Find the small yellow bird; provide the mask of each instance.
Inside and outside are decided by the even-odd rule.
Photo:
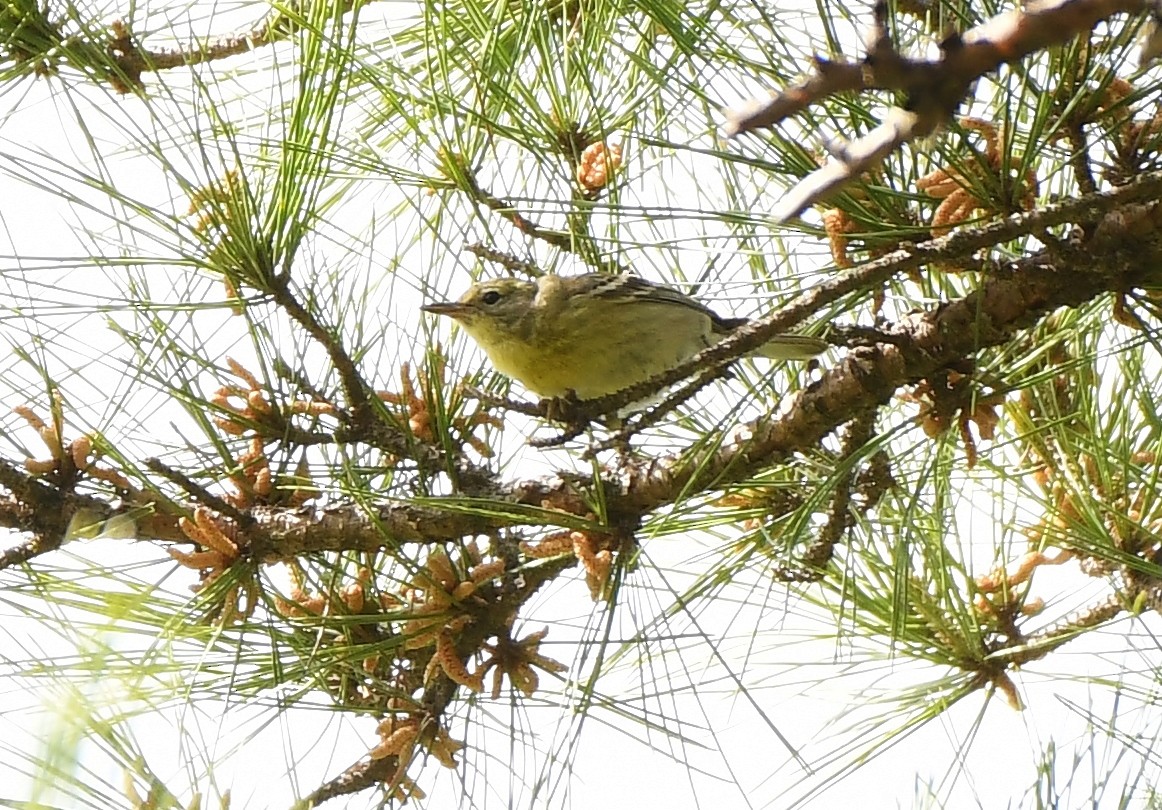
[[[536,280],[500,279],[476,283],[457,301],[423,305],[423,311],[454,318],[485,352],[495,368],[543,397],[562,397],[572,390],[579,399],[593,399],[628,388],[673,368],[749,322],[746,318],[723,318],[698,301],[674,289],[630,275],[588,274],[573,276],[545,275]],[[776,360],[809,359],[828,349],[827,343],[815,337],[790,334],[776,336],[751,354]]]

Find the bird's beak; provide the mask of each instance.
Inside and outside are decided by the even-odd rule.
[[[435,302],[421,306],[421,310],[428,313],[446,316],[456,319],[464,318],[473,309],[468,305],[457,302]]]

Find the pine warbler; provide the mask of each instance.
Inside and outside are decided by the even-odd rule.
[[[455,319],[488,356],[495,368],[543,397],[562,397],[571,391],[581,399],[597,398],[632,386],[675,367],[749,322],[744,318],[724,318],[679,291],[629,275],[589,274],[574,276],[543,275],[536,282],[514,279],[498,279],[474,284],[458,301],[426,304],[421,310]],[[824,351],[829,344],[812,336],[778,335],[752,354],[777,360],[808,359]]]

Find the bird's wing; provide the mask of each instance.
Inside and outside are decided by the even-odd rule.
[[[612,300],[621,299],[627,301],[644,301],[684,306],[704,314],[716,323],[723,320],[705,305],[673,288],[648,281],[633,275],[592,273],[574,277],[578,292]]]

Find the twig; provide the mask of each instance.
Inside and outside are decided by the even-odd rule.
[[[587,411],[600,414],[614,412],[632,402],[646,400],[658,391],[688,377],[705,368],[724,366],[756,349],[777,335],[786,332],[818,310],[850,294],[883,283],[898,273],[916,269],[928,264],[948,263],[998,244],[1064,224],[1093,222],[1120,206],[1162,197],[1162,172],[1144,175],[1123,187],[1013,216],[974,228],[965,227],[944,237],[910,245],[843,273],[801,294],[778,310],[738,329],[725,339],[665,373],[624,390],[583,403]]]
[[[269,14],[266,20],[249,30],[202,44],[195,44],[184,47],[152,50],[139,47],[127,23],[123,20],[114,21],[105,49],[121,75],[108,78],[118,92],[128,93],[142,86],[141,76],[144,72],[165,70],[185,66],[191,66],[224,59],[283,41],[303,27],[285,12]],[[353,0],[342,0],[339,13],[346,14],[355,7]],[[295,3],[290,3],[285,8],[296,8]]]
[[[459,174],[463,185],[473,198],[509,222],[521,233],[544,242],[561,250],[573,253],[577,252],[574,237],[568,232],[544,228],[520,213],[513,204],[496,196],[482,187],[470,168],[464,166]]]
[[[488,246],[478,242],[465,245],[464,249],[482,260],[491,262],[499,265],[515,276],[519,275],[535,279],[544,275],[544,271],[539,268],[534,262],[521,260],[509,253]]]
[[[895,326],[895,332],[911,339],[895,344],[856,349],[821,378],[792,396],[786,412],[778,417],[759,419],[739,429],[736,440],[698,453],[679,453],[653,459],[650,465],[623,476],[623,500],[607,492],[606,500],[609,510],[649,511],[671,501],[677,494],[739,481],[789,452],[815,445],[837,425],[863,411],[887,401],[900,386],[919,380],[976,354],[980,349],[1005,343],[1015,331],[1060,306],[1075,307],[1110,290],[1157,285],[1162,261],[1162,230],[1152,223],[1160,216],[1159,203],[1115,209],[1091,229],[1090,262],[1080,267],[1056,263],[1046,251],[1012,263],[1006,273],[985,281],[977,291],[927,312],[910,314]]]
[[[852,489],[857,480],[857,465],[854,458],[873,436],[877,409],[869,409],[849,422],[843,438],[837,463],[848,462],[848,466],[835,480],[833,492],[825,523],[818,533],[817,538],[802,555],[800,561],[792,566],[785,567],[781,566],[775,571],[775,577],[783,581],[804,582],[817,581],[823,577],[827,565],[833,557],[835,546],[853,522],[849,511]]]
[[[705,370],[671,394],[662,401],[645,412],[630,420],[612,436],[586,451],[582,458],[591,458],[601,451],[624,448],[635,434],[655,424],[666,415],[688,400],[713,381],[726,375],[727,367],[713,367]]]
[[[151,471],[178,485],[194,500],[233,520],[240,528],[247,529],[255,524],[255,518],[251,514],[241,511],[220,497],[215,495],[180,471],[175,469],[155,458],[145,459],[144,466]]]
[[[875,8],[875,24],[867,55],[860,63],[816,58],[815,74],[770,99],[727,114],[726,132],[731,136],[761,128],[772,127],[813,104],[844,91],[890,90],[904,94],[903,106],[890,110],[883,123],[864,136],[838,150],[835,160],[804,178],[782,198],[772,215],[777,222],[786,221],[873,168],[903,143],[929,135],[955,113],[979,78],[1005,64],[1012,63],[1038,51],[1068,41],[1117,13],[1143,13],[1154,6],[1149,0],[1035,0],[1024,7],[1002,13],[962,34],[951,34],[940,43],[941,55],[938,59],[915,59],[903,56],[892,45],[887,35],[887,4],[879,1]]]

